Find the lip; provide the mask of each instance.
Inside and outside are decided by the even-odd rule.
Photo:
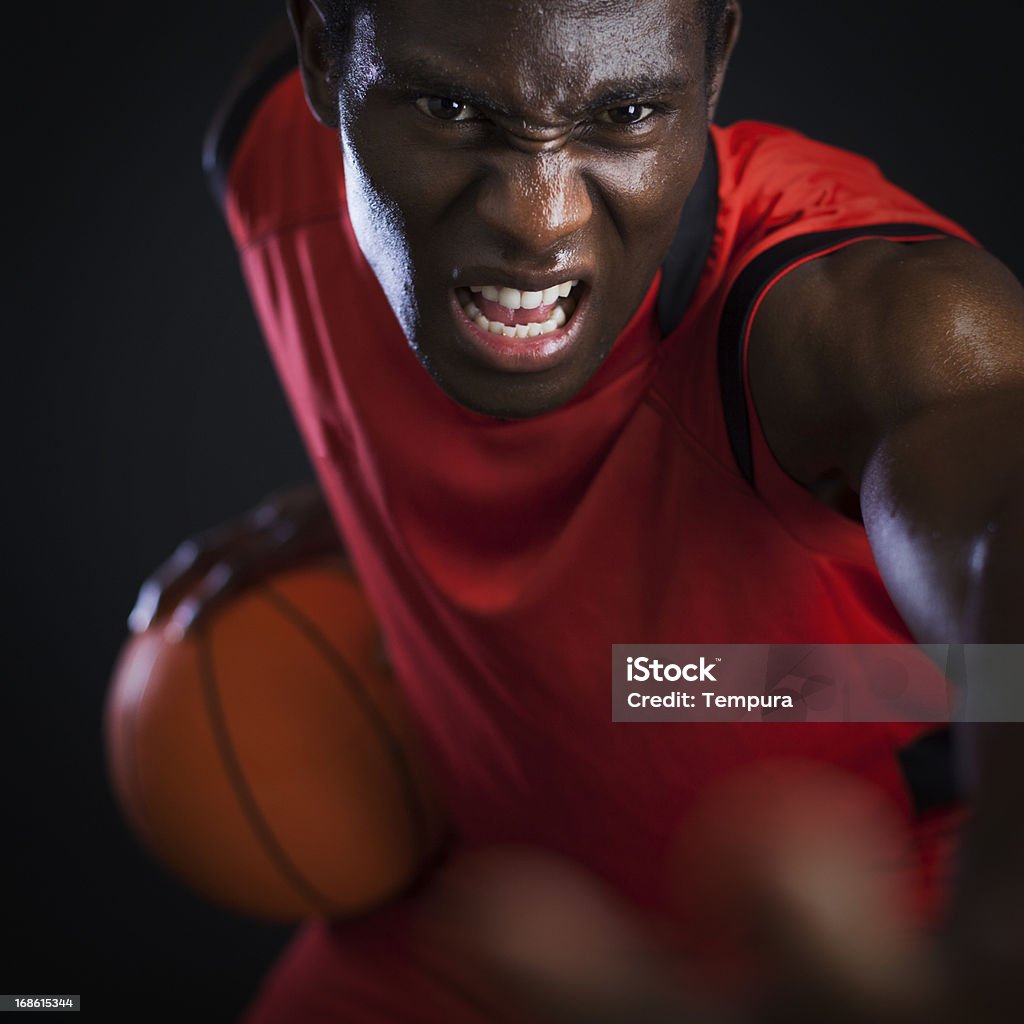
[[[576,350],[582,329],[585,325],[589,303],[589,287],[582,285],[576,307],[566,326],[539,337],[526,339],[510,338],[483,330],[468,318],[458,299],[455,289],[450,289],[450,305],[460,339],[472,355],[492,368],[503,372],[520,373],[534,373],[552,369],[567,360]],[[534,282],[527,281],[525,290],[544,290],[533,286]],[[493,278],[489,283],[500,285]]]
[[[528,272],[506,272],[481,266],[461,267],[455,282],[455,287],[465,287],[491,285],[499,288],[508,287],[523,291],[543,291],[548,288],[570,280],[576,280],[583,284],[593,279],[593,273],[589,267],[561,268],[553,273],[545,273],[543,276]]]

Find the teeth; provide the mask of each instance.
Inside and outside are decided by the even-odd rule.
[[[482,330],[509,338],[523,339],[536,337],[553,332],[564,326],[568,318],[566,313],[560,306],[556,306],[551,318],[541,323],[535,323],[515,325],[507,325],[494,321],[489,321],[482,313],[473,318],[473,322]]]
[[[497,301],[504,307],[514,310],[519,309],[521,305],[521,292],[517,289],[506,287],[500,289]]]
[[[525,309],[533,309],[554,303],[558,298],[567,298],[573,288],[578,284],[578,280],[571,280],[552,286],[541,291],[522,291],[513,287],[483,286],[470,286],[470,292],[482,295],[485,300],[498,303],[510,310]]]
[[[476,303],[471,298],[463,307],[468,319],[477,325],[481,330],[508,338],[526,339],[539,337],[562,328],[573,314],[577,303],[575,297],[570,297],[571,290],[580,282],[574,280],[539,291],[521,291],[510,287],[482,286],[470,286],[469,291],[475,295],[482,295],[483,299],[497,303],[509,310],[524,309],[535,309],[543,305],[554,305],[549,319],[541,323],[510,325],[488,319]]]

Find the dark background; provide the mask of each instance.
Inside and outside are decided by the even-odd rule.
[[[6,486],[3,576],[8,658],[0,698],[0,841],[3,851],[0,897],[0,992],[77,993],[100,1021],[133,1004],[135,1019],[231,1021],[289,933],[210,909],[154,866],[123,826],[106,788],[100,732],[102,698],[138,583],[184,536],[236,514],[276,487],[310,477],[309,470],[251,314],[228,236],[207,193],[198,158],[204,126],[235,65],[283,6],[283,0],[194,0],[172,4],[112,3],[17,8],[33,20],[7,27],[16,54],[7,89],[7,233],[13,240],[5,300]],[[718,120],[751,117],[779,121],[875,158],[892,179],[961,222],[1021,277],[1024,269],[1020,222],[1022,26],[1017,2],[967,5],[873,0],[838,6],[815,0],[748,0],[745,27]]]

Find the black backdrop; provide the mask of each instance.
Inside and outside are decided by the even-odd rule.
[[[121,824],[105,785],[99,727],[103,694],[137,584],[187,534],[236,514],[273,488],[309,477],[309,470],[247,303],[230,242],[202,179],[198,155],[205,121],[238,60],[283,6],[280,0],[227,0],[156,5],[123,2],[17,8],[34,20],[7,26],[16,54],[7,87],[7,230],[12,260],[5,273],[6,486],[3,575],[7,658],[0,705],[0,745],[6,762],[0,780],[0,933],[10,951],[0,959],[0,992],[77,992],[97,1020],[133,1003],[136,1019],[232,1020],[288,932],[238,919],[203,904],[153,866]],[[753,117],[779,121],[875,158],[891,178],[963,223],[1020,276],[1024,273],[1020,222],[1022,26],[1017,2],[945,6],[932,0],[869,0],[836,6],[814,0],[748,0],[744,31],[719,120]]]

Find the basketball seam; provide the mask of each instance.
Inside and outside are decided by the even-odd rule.
[[[293,862],[261,812],[247,781],[230,736],[218,693],[212,643],[207,635],[197,637],[201,676],[214,738],[219,749],[229,782],[235,791],[241,809],[257,839],[264,846],[264,851],[285,877],[314,908],[326,913],[330,911],[330,899],[310,882]]]
[[[393,759],[400,781],[405,801],[413,827],[414,839],[421,850],[426,850],[428,834],[426,810],[421,801],[409,761],[398,738],[390,728],[385,717],[360,682],[357,674],[340,651],[308,617],[291,601],[268,584],[263,584],[261,596],[281,614],[289,619],[321,653],[342,679],[378,736],[385,750]]]

